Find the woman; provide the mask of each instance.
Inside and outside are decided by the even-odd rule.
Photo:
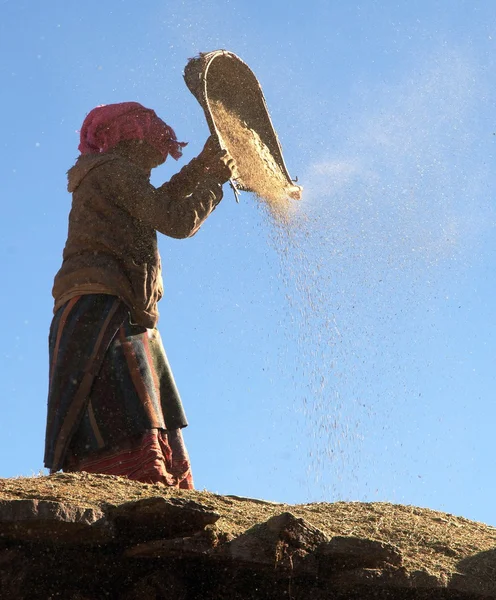
[[[175,238],[185,238],[194,235],[222,198],[222,184],[234,176],[234,161],[209,137],[202,152],[168,182],[157,188],[149,184],[151,170],[164,162],[169,154],[177,160],[185,144],[177,141],[174,131],[150,110],[135,102],[98,106],[87,115],[81,130],[80,156],[68,173],[68,189],[73,198],[63,262],[55,278],[53,290],[55,305],[49,340],[50,374],[45,453],[45,466],[54,472],[60,469],[119,475],[145,482],[156,482],[183,488],[193,488],[190,464],[181,431],[187,424],[181,401],[156,326],[158,319],[157,303],[162,296],[161,262],[157,246],[156,231]]]

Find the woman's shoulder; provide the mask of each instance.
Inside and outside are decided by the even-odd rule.
[[[112,168],[117,167],[117,162],[123,162],[123,159],[119,155],[110,153],[104,153],[100,154],[89,154],[79,156],[74,166],[70,168],[67,174],[68,178],[68,192],[74,192],[83,180],[85,178],[91,173],[96,174],[95,169],[100,170],[100,168],[106,165]]]

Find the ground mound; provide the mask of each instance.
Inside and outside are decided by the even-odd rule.
[[[64,598],[69,600],[103,598],[144,599],[148,598],[209,599],[357,599],[382,598],[395,599],[426,598],[480,599],[496,598],[496,528],[428,509],[384,503],[317,503],[302,505],[288,505],[232,496],[221,496],[205,491],[177,491],[157,485],[140,484],[117,477],[79,473],[30,478],[0,479],[0,598]]]

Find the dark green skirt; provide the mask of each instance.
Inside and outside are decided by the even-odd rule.
[[[150,429],[174,430],[188,426],[180,397],[158,331],[131,324],[126,306],[112,295],[92,295],[75,297],[61,307],[54,316],[49,335],[50,375],[45,452],[45,466],[53,470],[62,468],[68,455],[80,459],[103,449],[109,449]],[[102,338],[104,355],[92,382],[91,389],[79,410],[70,409],[85,374],[95,368],[91,358]],[[62,450],[56,448],[61,435],[64,441]]]

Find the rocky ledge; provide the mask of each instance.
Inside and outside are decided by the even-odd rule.
[[[233,496],[221,496],[206,492],[170,490],[161,486],[141,484],[115,477],[79,473],[30,478],[0,479],[0,598],[86,600],[104,599],[245,600],[286,599],[291,600],[445,599],[476,600],[496,598],[496,528],[427,509],[383,503],[319,503],[292,506]]]

